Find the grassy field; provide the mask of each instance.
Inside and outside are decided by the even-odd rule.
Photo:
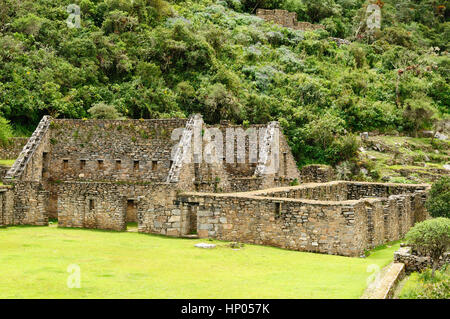
[[[12,166],[14,164],[15,160],[16,159],[10,160],[4,159],[0,159],[0,165],[8,166]]]
[[[135,233],[120,233],[94,230],[45,227],[16,227],[0,228],[0,298],[359,298],[366,287],[367,267],[372,264],[382,267],[390,262],[398,245],[377,249],[368,258],[352,258],[299,252],[254,245],[246,245],[238,251],[229,248],[226,242],[214,241],[218,246],[214,249],[200,249],[192,246],[202,240],[183,239]],[[70,264],[79,265],[81,272],[81,288],[67,288],[67,280],[70,273],[66,270]]]

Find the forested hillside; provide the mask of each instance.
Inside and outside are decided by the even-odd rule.
[[[113,106],[121,116],[133,118],[184,117],[193,112],[200,112],[209,124],[228,119],[237,123],[262,123],[272,120],[279,120],[288,138],[299,165],[313,162],[335,164],[354,157],[359,146],[354,134],[362,131],[397,132],[414,135],[418,130],[431,128],[438,120],[449,116],[450,93],[449,82],[450,59],[447,51],[450,37],[449,1],[387,0],[382,3],[381,29],[370,36],[364,30],[368,1],[354,0],[229,0],[225,1],[195,0],[0,0],[0,114],[0,139],[9,135],[5,119],[9,120],[16,134],[29,134],[45,113],[55,117],[87,118],[92,115],[87,111],[96,104]],[[266,22],[254,15],[255,8],[280,8],[297,12],[299,20],[324,24],[327,30],[307,32],[285,28]],[[81,28],[68,28],[66,7],[73,2],[81,7]],[[345,38],[353,42],[339,47],[329,37]]]

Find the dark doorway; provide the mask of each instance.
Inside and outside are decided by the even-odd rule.
[[[189,205],[188,207],[187,220],[187,234],[190,235],[197,234],[197,208],[198,206]]]

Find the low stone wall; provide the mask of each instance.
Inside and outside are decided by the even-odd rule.
[[[333,168],[329,166],[325,165],[307,165],[302,168],[300,172],[300,178],[302,183],[320,182],[322,183],[329,182],[335,179],[335,174]]]
[[[198,233],[200,237],[209,237],[225,240],[236,241],[273,246],[296,250],[351,256],[360,256],[367,250],[390,241],[401,239],[414,223],[422,220],[425,215],[423,190],[411,194],[393,195],[386,198],[362,198],[358,200],[333,200],[334,190],[344,196],[346,183],[335,182],[315,187],[292,186],[285,190],[279,189],[230,194],[185,193],[178,196],[182,217],[189,210],[195,210],[197,215]],[[326,201],[292,198],[293,193],[313,197],[319,193],[329,195]]]
[[[10,168],[10,166],[0,165],[0,179],[3,179]]]
[[[234,241],[273,246],[295,250],[352,256],[358,256],[364,249],[365,243],[361,229],[364,222],[364,215],[360,212],[365,209],[363,203],[357,202],[324,202],[271,198],[254,196],[215,194],[192,193],[179,195],[181,215],[187,215],[188,211],[194,209],[197,216],[198,234],[200,238],[208,237],[223,240]]]
[[[396,262],[405,264],[405,268],[407,273],[415,272],[415,271],[419,272],[424,270],[428,268],[431,269],[432,267],[432,259],[428,256],[420,256],[416,253],[414,253],[411,247],[402,247],[394,253],[394,261]],[[444,257],[440,259],[439,263],[439,267],[443,267],[445,263],[450,263],[450,252],[447,252]]]
[[[8,145],[0,146],[0,159],[6,159],[10,160],[18,158],[19,155],[29,139],[26,137],[12,137],[9,141]]]

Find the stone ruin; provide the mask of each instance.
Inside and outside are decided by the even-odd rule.
[[[359,257],[366,250],[390,241],[402,238],[413,224],[428,217],[424,204],[429,186],[338,181],[323,183],[313,183],[309,181],[326,181],[333,177],[329,171],[320,166],[308,169],[303,180],[287,142],[282,132],[276,136],[278,122],[242,127],[226,123],[206,125],[199,114],[186,119],[110,120],[84,120],[43,118],[14,164],[3,179],[4,185],[0,186],[0,225],[48,225],[49,219],[58,218],[58,227],[74,227],[125,231],[129,222],[137,222],[139,232],[181,237],[209,238],[274,246],[296,250]],[[194,148],[193,161],[187,161],[195,130],[216,129],[224,134],[231,128],[247,132],[251,129],[259,130],[259,158],[251,160],[252,154],[249,149],[250,133],[240,145],[235,137],[229,151],[235,160],[210,162],[194,161],[199,155]],[[274,154],[270,144],[278,136],[279,143],[278,155],[279,170],[269,171]]]
[[[317,24],[313,24],[308,22],[301,22],[297,21],[297,12],[290,12],[286,10],[276,9],[272,10],[266,9],[257,9],[256,14],[259,17],[267,21],[273,22],[282,26],[287,27],[298,30],[307,31],[311,31],[321,29],[325,29],[325,26]]]

